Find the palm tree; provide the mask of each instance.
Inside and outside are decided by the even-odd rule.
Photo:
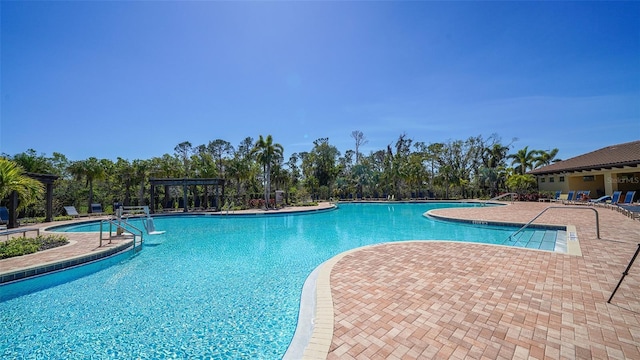
[[[270,178],[271,166],[275,161],[283,156],[283,149],[282,145],[273,142],[272,136],[268,135],[265,140],[261,134],[259,138],[251,152],[251,154],[256,156],[259,163],[262,164],[264,173],[264,185],[265,205],[268,210],[271,181]]]
[[[4,199],[10,195],[15,191],[20,201],[19,202],[18,208],[21,209],[28,205],[33,204],[44,192],[44,185],[38,181],[27,176],[22,168],[14,162],[8,160],[0,157],[0,200]]]
[[[542,150],[538,151],[538,155],[535,159],[534,167],[537,168],[542,166],[546,166],[556,162],[563,161],[560,159],[556,159],[557,153],[558,155],[559,149],[555,148],[549,151],[544,151]]]
[[[36,151],[32,149],[28,149],[27,151],[16,155],[11,160],[18,165],[27,172],[32,173],[48,174],[52,172],[52,167],[48,159],[43,155],[37,155]]]
[[[494,143],[491,147],[487,147],[484,149],[483,158],[485,167],[492,168],[496,168],[502,165],[505,158],[507,158],[507,152],[509,151],[509,147],[503,145],[499,143]]]
[[[522,149],[518,151],[514,154],[511,154],[507,156],[508,159],[512,159],[511,165],[519,165],[516,169],[519,174],[525,174],[528,169],[532,169],[533,165],[536,160],[536,157],[540,151],[534,150],[529,151],[527,146]]]
[[[89,188],[88,211],[91,212],[91,205],[93,202],[93,181],[104,178],[105,172],[103,165],[96,157],[90,157],[90,159],[73,162],[69,167],[69,172],[78,180],[85,178],[86,182],[85,186]]]

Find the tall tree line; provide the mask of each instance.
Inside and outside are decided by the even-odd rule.
[[[77,161],[69,161],[63,153],[53,153],[50,157],[31,149],[12,156],[4,153],[1,158],[14,164],[23,173],[53,174],[59,177],[54,188],[54,210],[61,215],[63,206],[73,205],[82,211],[90,211],[90,203],[102,203],[108,209],[111,204],[150,205],[149,178],[224,178],[226,182],[224,203],[228,206],[243,208],[254,206],[273,206],[273,190],[283,190],[289,204],[312,200],[335,199],[412,199],[435,198],[445,199],[493,197],[502,192],[510,191],[508,179],[517,175],[526,177],[529,170],[556,162],[558,150],[532,150],[527,147],[512,151],[513,141],[505,144],[497,134],[486,137],[478,136],[429,144],[415,140],[403,133],[382,149],[364,151],[368,141],[363,131],[355,130],[350,134],[354,141],[354,147],[343,154],[326,138],[317,138],[309,152],[293,153],[285,162],[284,147],[271,136],[247,137],[235,146],[221,138],[194,147],[188,140],[177,144],[172,153],[149,159],[100,159],[93,157]],[[182,189],[166,186],[156,192],[155,203],[162,207],[177,207],[182,195]],[[210,206],[211,189],[199,186],[189,188],[189,206]],[[42,196],[41,192],[32,192],[24,198],[23,216],[41,216],[44,212],[43,201],[33,201],[34,197]],[[0,181],[0,192],[9,187]]]

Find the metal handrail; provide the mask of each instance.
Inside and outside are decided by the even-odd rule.
[[[637,248],[628,265],[623,273],[621,278],[616,286],[607,302],[607,303],[611,303],[611,301],[622,283],[624,279],[628,274],[630,269],[637,257],[640,252],[640,244],[638,244],[638,248]]]
[[[131,224],[126,221],[120,222],[118,223],[111,219],[102,219],[100,226],[100,246],[102,246],[103,236],[103,225],[105,222],[109,223],[109,243],[111,243],[112,230],[112,226],[116,226],[116,229],[119,228],[133,232],[138,231],[140,238],[140,244],[138,247],[143,243],[143,231]],[[135,252],[137,247],[136,244],[136,235],[134,232],[133,237],[133,251]]]
[[[120,220],[120,223],[130,227],[131,228],[139,232],[140,232],[141,238],[142,240],[143,231],[132,224],[128,222],[129,217],[125,217]],[[147,231],[148,233],[147,225],[143,218],[143,225]],[[124,226],[122,226],[117,223],[115,225],[120,227],[126,230]],[[151,218],[150,216],[146,216],[147,219]]]
[[[226,202],[222,205],[221,210],[221,212],[225,212],[225,215],[229,215],[229,211],[233,211],[232,210],[234,206],[234,201],[232,201],[227,203]],[[226,209],[226,213],[225,211]]]
[[[497,200],[507,196],[511,196],[511,200],[513,203],[513,196],[516,195],[516,196],[519,194],[511,192],[509,193],[507,193],[499,195],[488,200],[482,202],[483,206],[484,206],[490,201]]]
[[[596,209],[589,207],[577,207],[555,206],[549,206],[543,210],[531,220],[518,230],[509,236],[509,241],[516,235],[521,232],[530,225],[538,218],[549,209],[558,208],[564,209],[581,210],[592,210],[595,212],[596,220],[596,227],[597,239],[600,239],[599,219],[599,215]]]

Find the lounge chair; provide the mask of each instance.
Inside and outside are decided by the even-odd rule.
[[[98,203],[93,203],[95,204],[91,204],[91,214],[94,215],[103,215],[104,213],[102,207],[102,205]]]
[[[614,191],[612,195],[611,194],[611,199],[606,201],[601,205],[608,208],[616,208],[617,210],[617,205],[620,200],[621,195],[623,191]]]
[[[568,192],[567,199],[562,201],[564,205],[565,204],[570,203],[574,201],[575,190],[574,192],[573,190]]]
[[[9,221],[9,213],[7,208],[5,207],[0,207],[0,228],[5,229],[6,229],[7,226]]]
[[[611,201],[612,204],[614,204],[618,203],[622,193],[622,191],[615,191],[612,196]]]
[[[609,195],[605,195],[595,199],[593,199],[589,200],[589,203],[594,204],[603,204],[611,201],[612,197]]]
[[[64,209],[68,216],[75,217],[79,217],[80,215],[77,211],[75,207],[76,206],[64,206]]]
[[[625,195],[625,197],[622,203],[619,204],[623,205],[628,205],[632,204],[636,191],[628,191]]]
[[[578,191],[575,198],[574,203],[585,203],[589,201],[590,200],[589,195],[590,195],[590,191]]]
[[[635,191],[628,191],[625,196],[623,202],[616,204],[619,212],[621,212],[627,216],[631,217],[633,219],[640,218],[640,205],[633,205],[633,199],[635,195]]]
[[[539,202],[547,202],[545,201],[552,202],[557,202],[562,200],[560,198],[562,191],[556,191],[553,197],[549,198],[545,198],[543,197],[539,199]]]
[[[619,205],[620,211],[624,213],[627,216],[633,219],[640,219],[640,205]]]
[[[0,207],[0,223],[7,223],[9,220],[9,213],[7,208],[5,207]]]

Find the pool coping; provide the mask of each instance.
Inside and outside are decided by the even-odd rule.
[[[4,285],[14,281],[18,281],[41,275],[44,275],[53,272],[103,259],[130,249],[132,244],[132,240],[128,240],[116,245],[112,247],[109,247],[91,254],[87,254],[79,255],[59,260],[52,261],[40,264],[36,266],[30,266],[9,271],[4,273],[0,273],[0,285]],[[78,242],[72,240],[69,244],[62,246],[71,246]],[[56,248],[45,250],[46,251],[53,250]]]
[[[172,217],[229,217],[233,218],[254,217],[272,217],[292,215],[309,215],[323,212],[332,211],[338,209],[338,205],[332,204],[327,207],[313,208],[305,209],[304,207],[294,210],[259,210],[263,212],[251,210],[241,210],[244,212],[206,212],[202,211],[182,212],[160,213],[150,214],[151,218]],[[74,226],[82,226],[88,224],[100,222],[105,219],[83,219],[71,223],[59,224],[55,224],[43,228],[44,231],[53,232],[60,232],[55,228]],[[147,217],[142,214],[137,214],[126,217],[134,219]]]
[[[506,226],[517,227],[522,227],[527,223],[515,222],[508,222],[488,220],[481,220],[465,219],[446,216],[440,215],[433,213],[433,210],[429,210],[423,214],[423,216],[433,218],[439,220],[451,222],[457,222],[466,223],[474,225]],[[566,226],[553,224],[529,224],[527,227],[533,228],[555,230],[566,230]]]
[[[529,224],[527,227],[538,229],[545,229],[561,231],[564,230],[566,233],[565,239],[562,240],[560,247],[565,251],[559,251],[557,243],[554,252],[565,253],[569,255],[582,256],[576,229],[575,225],[569,224],[565,225],[547,224],[541,223],[543,224]],[[429,210],[422,215],[443,221],[457,222],[475,225],[502,226],[522,227],[527,223],[517,222],[507,222],[487,220],[481,220],[465,219],[440,215],[432,213],[433,210]],[[537,249],[526,248],[525,249],[535,250]]]

